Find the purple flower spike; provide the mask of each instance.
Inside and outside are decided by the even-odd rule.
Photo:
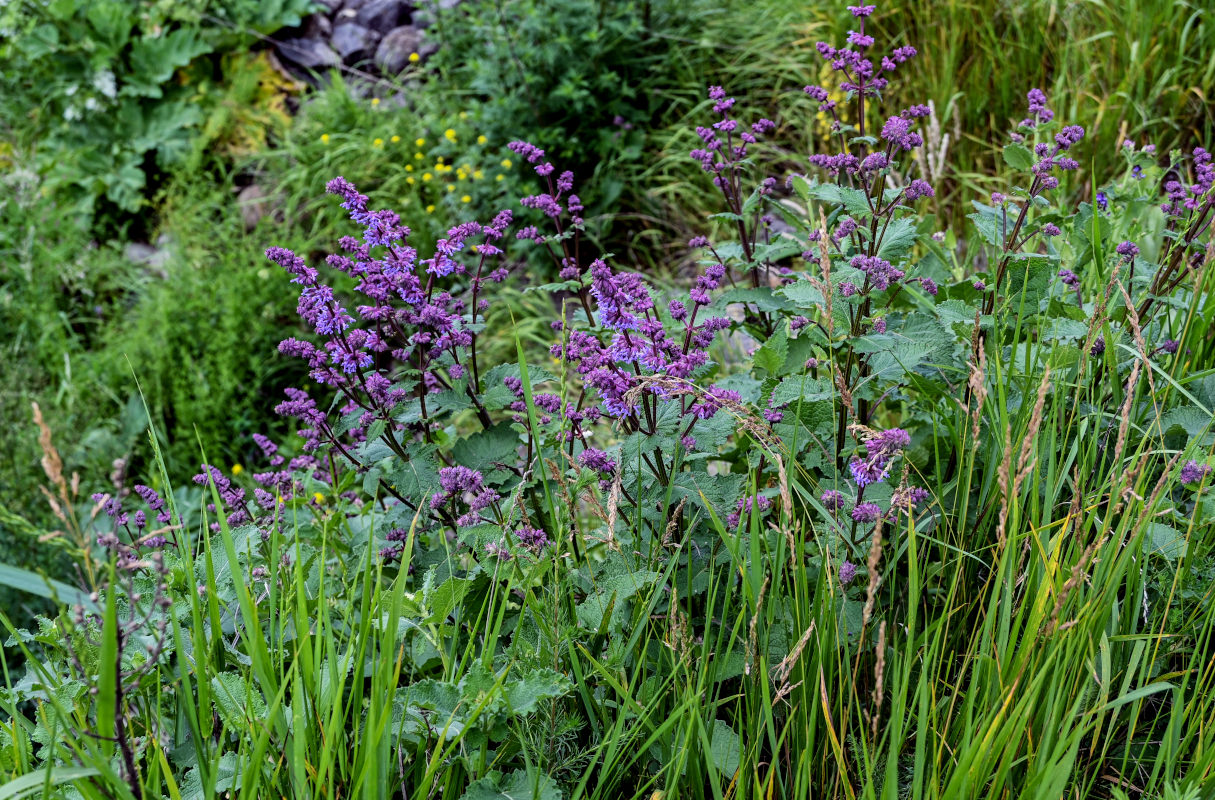
[[[839,567],[838,577],[841,585],[846,587],[855,579],[858,573],[858,569],[857,565],[845,559]]]
[[[1180,472],[1179,478],[1182,484],[1191,484],[1200,482],[1207,474],[1211,472],[1212,468],[1195,460],[1189,460],[1182,468]]]

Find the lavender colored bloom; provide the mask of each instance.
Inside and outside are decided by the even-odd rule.
[[[883,481],[888,475],[887,461],[883,459],[862,459],[855,456],[849,463],[849,470],[858,487],[863,487]]]
[[[861,5],[857,6],[847,6],[847,10],[851,13],[853,17],[860,18],[864,18],[869,16],[876,10],[876,5]]]
[[[1098,335],[1095,339],[1090,349],[1090,355],[1094,357],[1100,357],[1105,351],[1106,347],[1106,343],[1103,336]]]
[[[879,506],[874,503],[866,502],[857,505],[851,512],[851,516],[854,521],[864,523],[871,523],[876,521],[881,515],[881,510]]]
[[[740,498],[736,506],[736,510],[727,515],[727,524],[730,529],[738,528],[742,522],[752,511],[757,510],[762,514],[771,508],[771,502],[769,498],[761,495]]]
[[[1170,354],[1175,354],[1179,347],[1179,341],[1172,339],[1167,339],[1160,345],[1160,349],[1164,352]]]
[[[904,277],[904,273],[894,267],[887,261],[877,256],[871,256],[857,255],[850,262],[851,266],[864,272],[873,288],[880,291],[889,288],[891,283],[900,280]]]
[[[858,573],[858,569],[857,565],[845,559],[839,567],[838,575],[841,586],[848,586],[856,577]]]
[[[1179,478],[1182,484],[1187,484],[1196,483],[1202,480],[1210,472],[1212,468],[1195,460],[1189,460],[1182,468],[1179,475]]]
[[[1029,91],[1027,95],[1029,112],[1031,116],[1021,123],[1023,127],[1034,127],[1038,124],[1051,121],[1054,116],[1053,111],[1046,106],[1047,100],[1045,93],[1035,87]]]
[[[825,490],[819,498],[825,508],[830,512],[836,512],[843,506],[843,497],[842,493],[836,490]]]
[[[1138,255],[1140,251],[1137,245],[1130,241],[1124,241],[1116,246],[1116,252],[1127,260],[1131,260]]]
[[[1098,192],[1096,195],[1096,202],[1100,210],[1104,211],[1108,209],[1108,196],[1103,192]]]
[[[527,526],[521,526],[514,531],[514,535],[524,547],[534,551],[539,551],[551,543],[551,541],[545,532],[540,529]]]
[[[1042,226],[1040,230],[1043,235],[1049,237],[1055,237],[1061,235],[1061,231],[1057,226],[1052,223],[1047,223]]]
[[[1064,284],[1072,288],[1077,288],[1079,285],[1079,277],[1069,269],[1064,268],[1059,271],[1058,275]]]
[[[588,448],[579,455],[579,461],[583,467],[605,474],[611,474],[615,471],[617,464],[616,460],[611,459],[605,451]]]

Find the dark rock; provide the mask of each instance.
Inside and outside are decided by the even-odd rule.
[[[278,43],[278,50],[281,56],[306,69],[323,69],[339,66],[342,58],[328,44],[318,39],[289,39]]]
[[[331,44],[346,62],[358,62],[373,56],[380,35],[372,30],[356,23],[344,23],[336,26],[332,37]]]
[[[408,66],[410,54],[421,51],[423,39],[423,32],[411,26],[402,26],[394,29],[387,34],[380,43],[375,54],[375,65],[386,75],[396,76]]]
[[[333,29],[333,25],[329,18],[321,14],[314,14],[307,19],[304,25],[303,34],[302,38],[311,39],[322,39],[326,40],[332,35]]]
[[[353,11],[357,13],[358,11],[368,4],[369,0],[346,0],[343,4],[343,11]]]
[[[396,28],[409,12],[410,4],[405,0],[371,0],[358,11],[356,21],[364,26],[383,33]]]

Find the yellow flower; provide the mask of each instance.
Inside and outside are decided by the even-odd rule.
[[[420,160],[424,158],[424,154],[420,152],[416,152],[414,155],[414,159],[416,160]]]
[[[463,203],[467,203],[471,202],[471,197],[466,194],[461,197],[461,202]]]
[[[405,166],[405,170],[406,172],[410,172],[414,171],[414,167],[410,164],[406,164]]]
[[[430,214],[434,212],[435,206],[432,204],[426,207],[426,211],[429,215]]]
[[[328,144],[330,140],[330,135],[326,133],[321,135],[320,140],[323,144]]]
[[[422,179],[424,182],[429,181],[433,178],[432,174],[428,172],[422,174]]]
[[[436,164],[443,164],[444,162],[444,157],[440,156],[439,156],[437,157],[436,158]]]
[[[412,176],[408,176],[406,179],[406,183],[410,185],[411,185],[415,184],[415,180]]]
[[[503,174],[500,173],[495,176],[495,180],[498,181],[503,181],[505,177]]]
[[[467,178],[467,174],[462,168],[457,171],[457,180],[464,180]]]
[[[503,168],[508,168],[508,169],[512,167],[512,161],[509,159],[503,159],[500,163]]]
[[[450,184],[448,184],[446,188],[448,193],[451,193],[455,191],[455,186]]]
[[[420,55],[416,52],[414,52],[409,55],[408,59],[410,63],[417,63],[420,59]]]
[[[475,180],[479,180],[484,177],[484,173],[480,170],[475,170],[472,174],[472,178]]]
[[[379,105],[381,101],[380,102],[380,98],[376,97],[371,99],[371,105],[374,107]]]
[[[373,146],[379,148],[377,147],[382,147],[383,143],[382,139],[377,137],[373,141]]]
[[[398,135],[393,135],[389,140],[393,143],[398,143],[400,140],[400,136]]]
[[[450,141],[456,141],[457,135],[455,130],[450,128],[444,131],[444,136]]]
[[[417,138],[415,141],[415,146],[420,148],[425,145],[425,138]]]
[[[243,466],[238,463],[231,466],[231,472],[235,477],[243,472]]]
[[[459,119],[463,120],[467,119],[468,115],[467,112],[460,112],[458,116],[459,116]]]
[[[479,145],[483,145],[487,143],[488,140],[486,136],[482,135],[479,135],[476,140]]]
[[[318,491],[313,493],[313,499],[316,503],[320,504],[325,502],[325,498],[324,494]]]

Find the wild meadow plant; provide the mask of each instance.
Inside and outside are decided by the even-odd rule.
[[[86,797],[587,797],[1197,797],[1215,790],[1215,631],[1212,463],[1211,224],[1215,171],[1205,150],[1161,160],[1149,144],[1119,143],[1127,169],[1073,210],[1057,204],[1059,174],[1081,169],[1085,130],[1057,119],[1037,88],[1002,152],[1024,181],[976,203],[970,240],[916,208],[935,189],[915,171],[925,106],[896,104],[899,67],[919,54],[906,44],[882,56],[864,26],[874,6],[849,6],[855,27],[842,48],[820,42],[817,52],[841,79],[848,115],[821,86],[804,89],[830,118],[835,151],[811,154],[805,175],[762,176],[751,160],[775,126],[732,116],[733,98],[714,85],[695,158],[720,197],[722,237],[693,239],[701,269],[687,289],[667,294],[588,242],[575,178],[526,141],[510,146],[540,177],[539,191],[484,221],[456,225],[425,256],[409,245],[410,230],[340,177],[327,186],[359,228],[320,269],[282,247],[266,251],[299,288],[298,313],[310,332],[281,342],[280,353],[306,362],[314,386],[291,389],[276,411],[299,422],[295,445],[257,436],[265,470],[231,476],[210,464],[195,478],[210,498],[198,529],[188,528],[168,485],[98,497],[96,546],[108,557],[89,601],[32,633],[10,629],[27,674],[5,672],[3,762],[15,786]],[[487,364],[488,317],[499,283],[521,280],[503,250],[512,237],[546,253],[561,280],[528,288],[552,296],[552,350]]]

